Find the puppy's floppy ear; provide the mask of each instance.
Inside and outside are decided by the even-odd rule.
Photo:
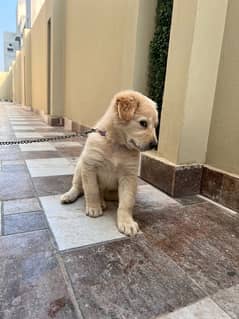
[[[122,120],[126,121],[130,121],[133,117],[136,110],[138,106],[138,102],[136,98],[134,96],[130,95],[121,95],[123,96],[118,96],[116,99],[116,106],[119,118]]]

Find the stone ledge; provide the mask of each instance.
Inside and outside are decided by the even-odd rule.
[[[227,172],[219,171],[214,168],[195,164],[191,165],[175,165],[164,160],[158,157],[145,154],[142,154],[141,159],[140,177],[144,180],[160,189],[173,197],[180,197],[198,194],[201,194],[227,207],[239,212],[239,176],[233,175]]]
[[[192,195],[200,193],[201,178],[202,174],[202,165],[196,165],[178,166],[174,165],[144,154],[142,154],[141,159],[141,164],[140,177],[146,181],[160,189],[170,195],[170,196],[177,197]]]

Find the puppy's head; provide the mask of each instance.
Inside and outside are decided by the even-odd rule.
[[[142,94],[138,92],[134,91],[122,91],[117,94],[114,98],[115,119],[117,122],[117,129],[121,131],[119,132],[124,135],[124,139],[127,147],[131,149],[136,149],[140,151],[144,151],[152,149],[157,145],[157,139],[155,130],[158,124],[158,116],[156,103]]]

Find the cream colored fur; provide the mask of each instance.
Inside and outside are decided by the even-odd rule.
[[[106,137],[102,136],[98,133],[91,133],[88,138],[84,149],[78,162],[73,179],[72,188],[66,193],[61,198],[62,203],[71,203],[84,193],[86,205],[86,214],[91,217],[96,217],[101,216],[106,208],[105,200],[114,200],[118,198],[119,202],[117,213],[117,223],[119,231],[127,235],[135,235],[139,230],[138,224],[133,220],[133,210],[137,188],[137,176],[140,151],[151,149],[156,142],[155,128],[157,125],[158,119],[156,105],[153,101],[138,92],[129,90],[120,92],[114,96],[106,113],[94,127],[106,131]],[[147,127],[142,126],[142,121],[147,122]]]

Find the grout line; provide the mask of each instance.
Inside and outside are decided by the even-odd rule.
[[[223,209],[229,213],[231,215],[235,217],[238,217],[239,215],[237,212],[227,207],[222,205],[222,204],[216,202],[202,195],[198,195],[199,197],[203,199],[207,202],[209,202]]]
[[[56,257],[63,275],[64,280],[70,297],[72,303],[78,319],[85,319],[85,317],[83,314],[81,309],[80,308],[76,298],[70,277],[67,271],[66,266],[62,257],[59,253],[56,253]]]
[[[4,235],[3,234],[3,201],[0,201],[0,236]]]
[[[48,230],[48,229],[46,226],[45,228],[41,228],[33,230],[25,231],[18,232],[9,234],[4,234],[1,236],[5,237],[18,235],[23,234],[33,233],[35,232]]]

